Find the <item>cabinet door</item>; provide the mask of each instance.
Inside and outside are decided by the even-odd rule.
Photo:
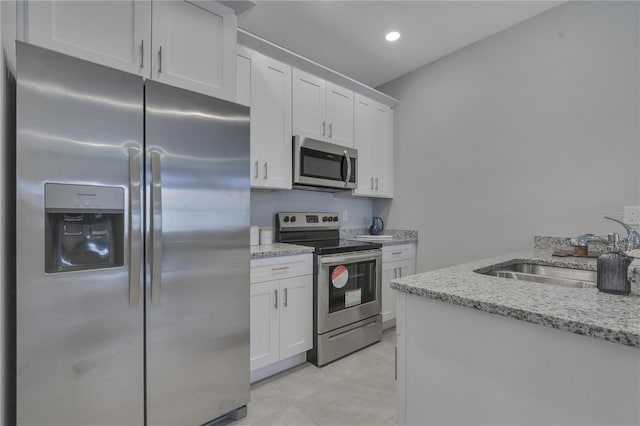
[[[280,280],[280,286],[282,298],[282,306],[280,312],[280,359],[285,359],[289,357],[311,349],[313,345],[312,341],[313,325],[313,280],[312,275],[291,278]]]
[[[385,322],[395,318],[396,316],[396,306],[395,308],[396,298],[394,293],[390,287],[390,281],[393,279],[398,277],[398,262],[388,262],[382,264],[381,295],[382,300],[381,307],[381,312],[384,326]]]
[[[251,59],[248,53],[248,49],[238,46],[238,52],[236,58],[236,102],[247,106],[251,106]]]
[[[26,22],[25,34],[26,42],[86,60],[132,73],[150,75],[151,42],[151,1],[124,0],[122,1],[34,1],[24,2]]]
[[[326,134],[328,142],[350,147],[354,146],[354,92],[329,82],[326,82],[326,115],[327,127]]]
[[[293,134],[320,140],[326,140],[327,124],[325,118],[326,96],[326,81],[305,72],[293,68],[293,82],[292,86],[293,94],[293,120],[292,124]]]
[[[357,189],[353,190],[355,195],[371,196],[374,192],[375,184],[374,171],[372,162],[373,146],[371,123],[373,113],[374,105],[373,101],[361,95],[355,94],[354,121],[354,146],[358,151]]]
[[[374,179],[374,191],[377,196],[392,197],[393,193],[393,148],[392,125],[392,111],[388,107],[376,103],[372,111],[371,123],[372,141],[372,164]]]
[[[252,57],[251,88],[251,151],[259,151],[259,160],[252,155],[252,186],[257,187],[275,189],[291,189],[292,181],[292,136],[291,113],[291,66],[260,54],[256,53]],[[260,181],[259,185],[255,184],[256,168]]]
[[[278,361],[279,359],[279,313],[280,303],[278,291],[279,291],[279,281],[269,281],[250,285],[250,368],[252,371]]]
[[[153,5],[152,62],[152,78],[171,85],[232,101],[236,100],[236,16],[233,10],[214,1],[199,1],[189,2],[181,1],[155,1]]]

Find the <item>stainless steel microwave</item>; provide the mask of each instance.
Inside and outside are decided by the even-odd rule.
[[[293,188],[329,191],[338,191],[356,188],[357,164],[357,150],[355,149],[300,136],[293,136]]]

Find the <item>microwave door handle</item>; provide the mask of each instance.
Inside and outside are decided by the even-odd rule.
[[[141,255],[142,248],[141,241],[141,206],[140,187],[141,183],[140,174],[140,149],[131,147],[128,151],[129,157],[129,215],[128,220],[129,224],[128,228],[129,238],[129,306],[133,308],[139,305],[140,289]]]
[[[162,243],[162,212],[161,175],[160,152],[153,151],[150,153],[151,159],[151,190],[150,195],[151,213],[150,217],[151,239],[151,254],[150,258],[151,262],[151,304],[160,303],[161,275]]]
[[[351,160],[347,150],[343,150],[344,154],[345,160],[347,164],[347,169],[345,181],[344,182],[346,187],[348,185],[351,177]]]

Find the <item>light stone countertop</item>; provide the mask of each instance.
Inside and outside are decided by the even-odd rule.
[[[250,246],[250,251],[251,259],[256,259],[260,258],[271,257],[295,255],[313,253],[313,247],[282,243],[275,243],[268,245],[264,245]]]
[[[485,271],[496,265],[506,265],[523,262],[577,269],[596,270],[596,259],[590,258],[558,257],[551,256],[552,249],[534,249],[530,251],[500,256],[392,280],[391,288],[408,293],[533,323],[629,346],[640,347],[640,291],[638,284],[632,283],[632,294],[627,296],[614,295],[601,292],[594,288],[571,288],[483,275],[474,271]],[[630,268],[637,275],[640,268],[640,261],[635,260]]]

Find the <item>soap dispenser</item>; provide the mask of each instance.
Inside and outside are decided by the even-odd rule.
[[[603,292],[617,294],[630,294],[630,284],[628,280],[627,271],[632,259],[620,251],[619,235],[616,233],[609,233],[608,238],[607,252],[597,258],[597,289]]]

